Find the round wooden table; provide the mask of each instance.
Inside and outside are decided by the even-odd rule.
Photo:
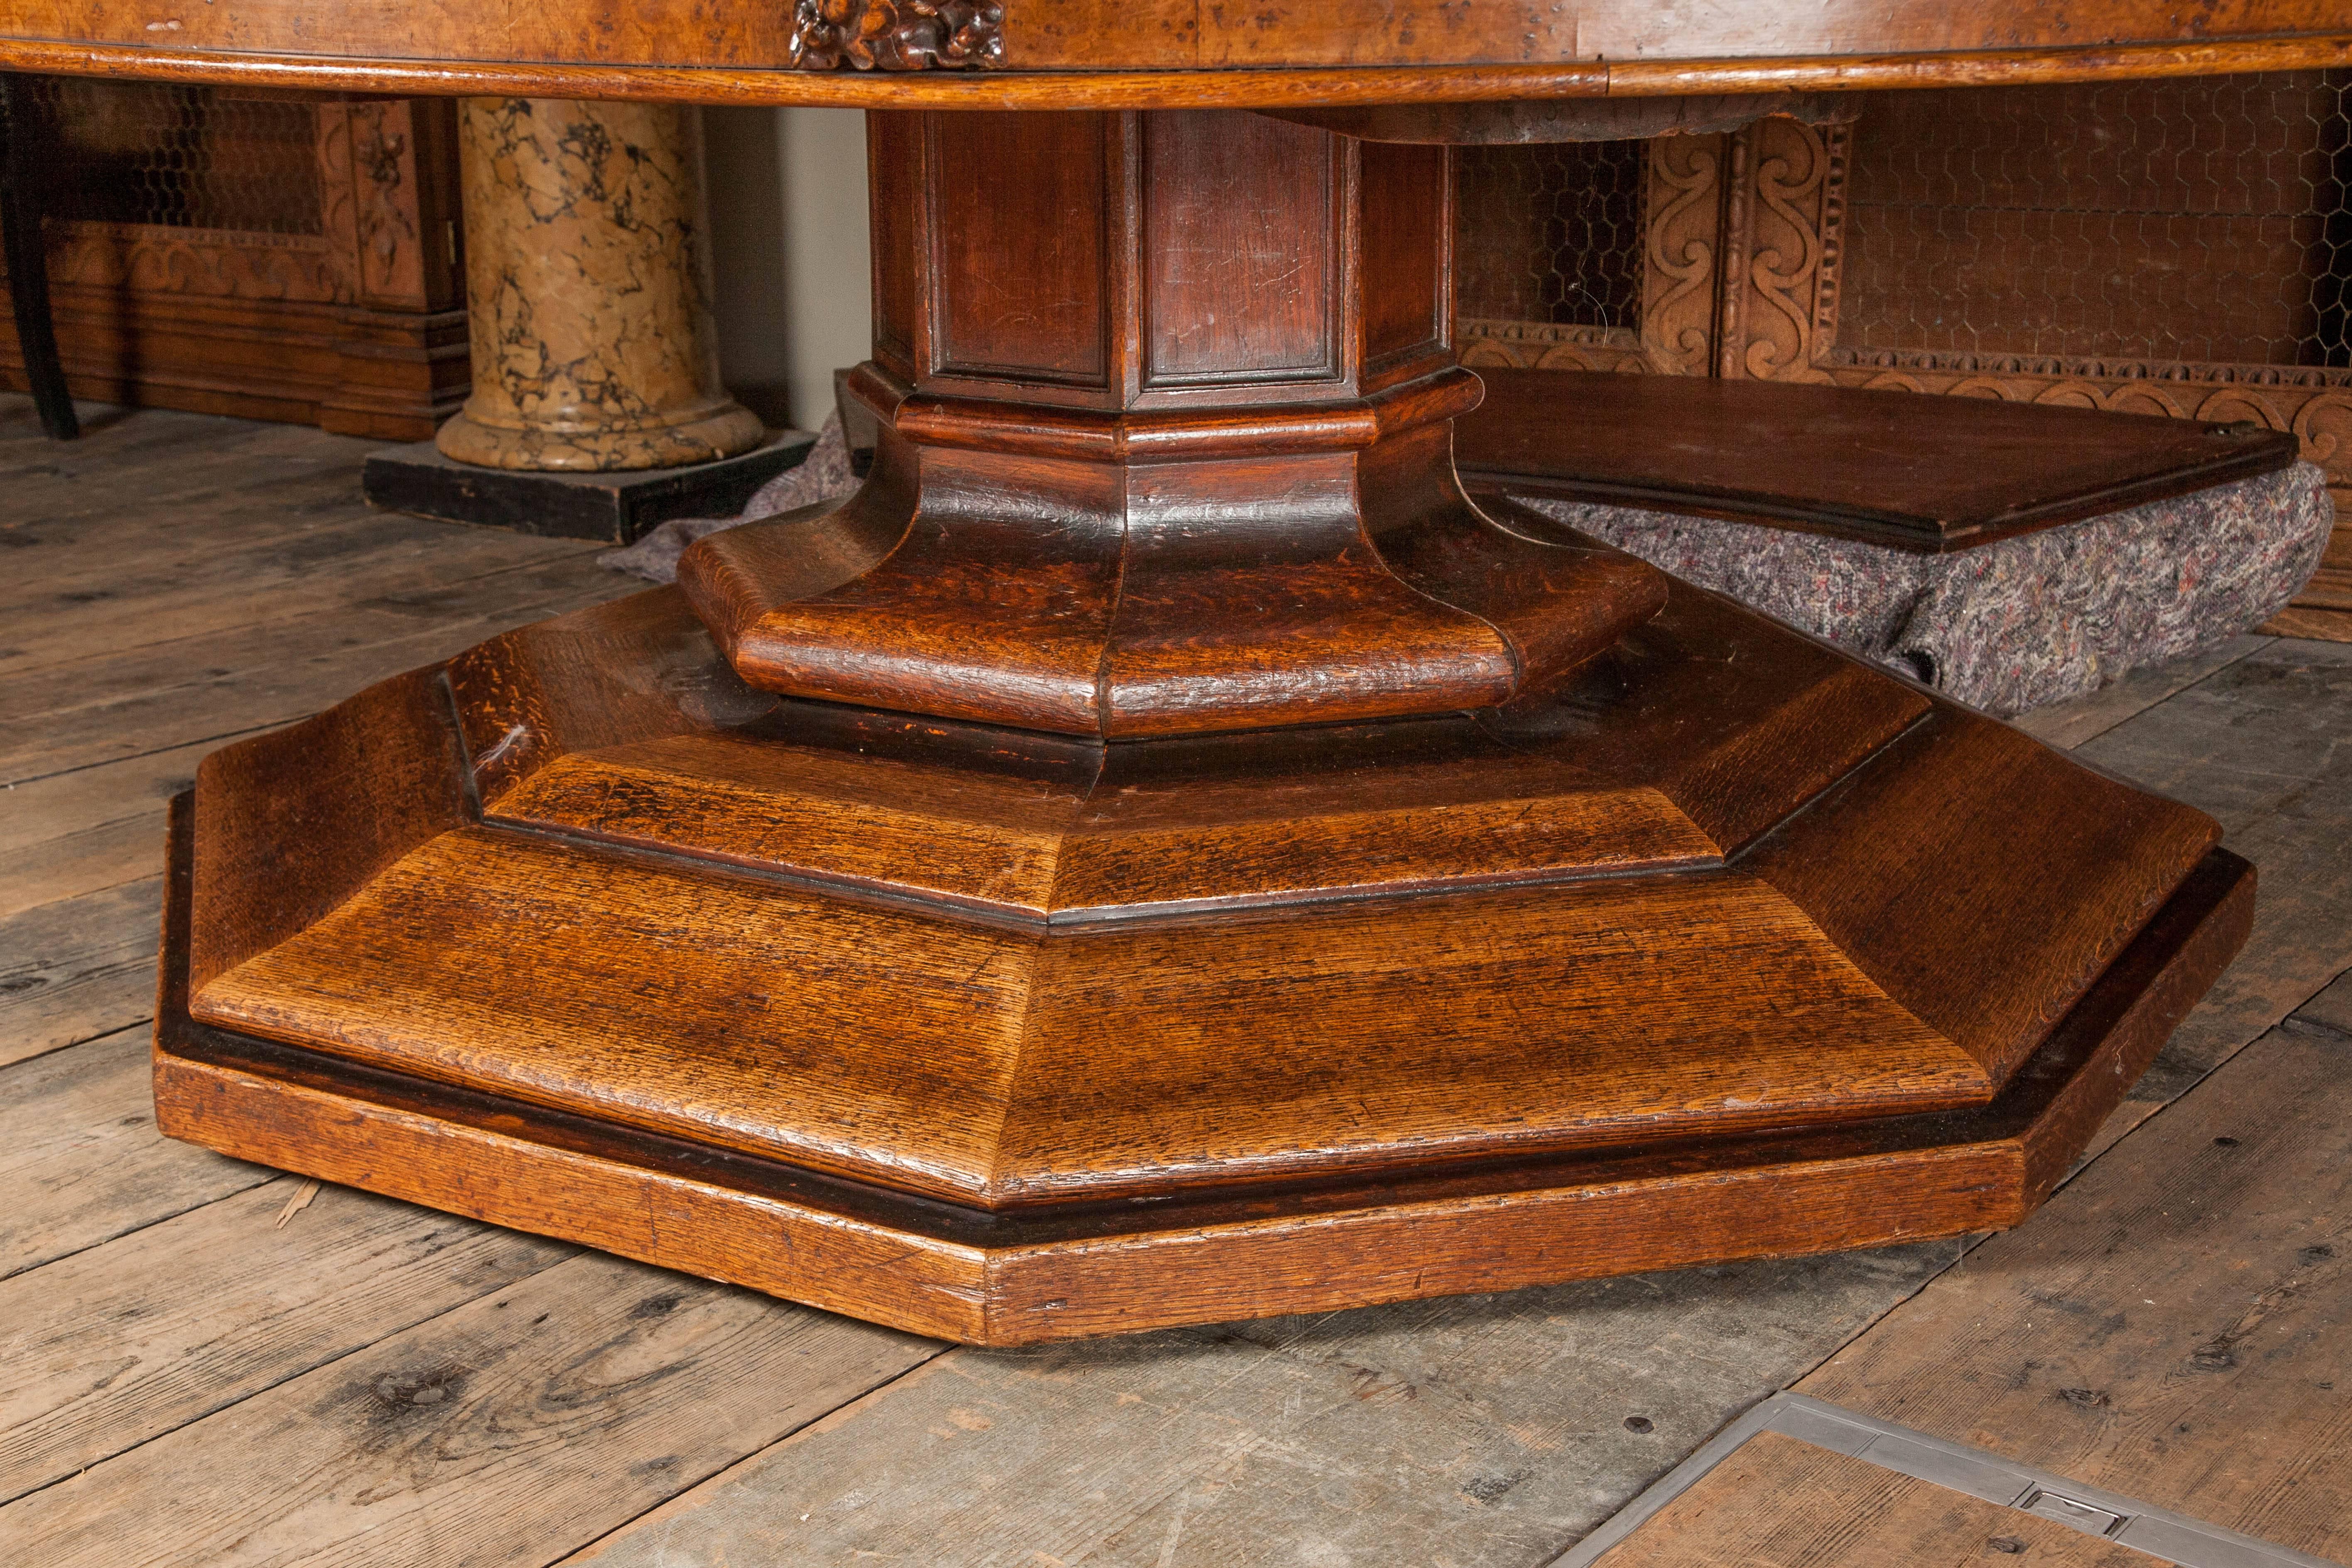
[[[1538,6],[1486,0],[1256,11],[1172,0],[831,0],[723,8],[296,0],[131,11],[0,0],[0,61],[18,68],[352,90],[856,104],[870,108],[875,352],[851,385],[882,428],[875,472],[854,499],[706,539],[669,588],[519,630],[210,758],[175,811],[155,1095],[165,1131],[236,1154],[960,1341],[1020,1342],[1994,1228],[2028,1214],[2245,936],[2253,880],[2210,821],[1456,480],[1450,423],[1482,395],[1450,346],[1448,140],[1637,134],[1765,112],[1787,91],[2343,64],[2352,46],[2338,0],[2242,0],[2177,31],[2171,6],[1896,4]]]

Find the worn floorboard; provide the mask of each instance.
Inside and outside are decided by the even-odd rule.
[[[2084,759],[2210,813],[2224,826],[2226,845],[2256,864],[2261,879],[2254,929],[2245,949],[2170,1042],[2134,1093],[2141,1102],[2162,1103],[2284,1018],[2352,964],[2352,645],[2280,638],[2076,748]]]
[[[558,1263],[578,1249],[331,1185],[289,1215],[301,1184],[281,1177],[0,1283],[0,1502],[6,1501]]]
[[[2118,680],[2082,697],[2029,712],[2013,721],[2017,727],[2055,747],[2071,750],[2205,679],[2216,672],[2268,646],[2274,638],[2251,635],[2234,637],[2191,656],[2131,671]]]
[[[167,1568],[334,1563],[373,1568],[546,1563],[936,1353],[931,1342],[596,1254],[557,1264],[0,1507],[0,1542],[43,1568]]]
[[[1601,1560],[1601,1568],[1980,1568],[2012,1561],[2021,1568],[2157,1568],[2162,1560],[2049,1521],[1908,1477],[1772,1432],[1759,1433]]]
[[[214,743],[200,742],[92,768],[76,770],[0,791],[0,920],[38,905],[71,899],[157,875],[163,859],[163,822],[170,797],[193,784],[196,766]]]
[[[2329,1560],[2352,1562],[2352,1037],[2300,1022],[2268,1033],[2080,1174],[2031,1224],[1990,1240],[1798,1385],[1802,1393]]]
[[[1538,1563],[1549,1560],[1755,1400],[1801,1376],[1922,1289],[1944,1292],[2041,1225],[1969,1255],[1959,1241],[1827,1259],[1767,1263],[1014,1352],[970,1352],[334,1188],[275,1228],[294,1182],[155,1136],[145,1076],[146,1019],[161,806],[220,739],[283,722],[499,629],[638,587],[593,567],[592,547],[366,513],[355,500],[359,441],[186,415],[102,415],[74,447],[39,441],[24,400],[0,397],[0,1562],[311,1563],[1046,1564]],[[2339,1046],[2352,992],[2321,990],[2352,963],[2336,736],[2352,731],[2351,650],[2250,637],[2032,719],[2035,733],[2220,813],[2264,875],[2252,973],[2199,1017],[2076,1186],[2147,1187],[2153,1138],[2243,1070],[2235,1065],[2128,1138],[2131,1125],[2302,1005],[2304,1013],[2241,1058]],[[2015,1288],[2116,1311],[2130,1281],[2070,1252]],[[2214,1430],[2259,1430],[2251,1404],[2208,1411]],[[2079,1420],[2074,1405],[2021,1419]]]
[[[162,889],[160,876],[151,876],[89,894],[26,910],[0,920],[0,1064],[15,1062],[128,1027],[152,1017]]]
[[[1731,1267],[1014,1352],[959,1351],[681,1500],[588,1554],[600,1568],[681,1563],[881,1563],[962,1568],[1060,1562],[1095,1565],[1428,1564],[1434,1568],[1538,1563],[1601,1520],[1736,1414],[1798,1375],[1949,1262],[1957,1242],[1826,1258]]]
[[[276,1173],[163,1138],[155,1131],[150,1088],[148,1031],[142,1026],[0,1070],[0,1279],[64,1258],[272,1179]]]

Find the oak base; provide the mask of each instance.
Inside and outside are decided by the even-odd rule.
[[[2252,868],[2215,849],[1988,1106],[1966,1112],[1895,1118],[1797,1134],[1709,1140],[1154,1207],[1114,1205],[1048,1216],[993,1215],[817,1176],[794,1167],[394,1073],[193,1023],[187,1013],[192,799],[174,800],[155,1065],[160,1130],[222,1152],[906,1329],[974,1344],[1009,1345],[1521,1287],[1752,1258],[1799,1256],[2010,1226],[2039,1206],[2180,1020],[2245,942],[2254,904]]]
[[[2218,826],[1713,596],[1675,585],[1665,609],[1542,699],[1485,712],[1109,742],[778,697],[743,683],[676,590],[658,590],[519,630],[208,758],[178,816],[157,1058],[159,1126],[222,1152],[608,1249],[930,1334],[1010,1343],[1861,1246],[2011,1225],[2032,1210],[2245,936],[2252,869],[2217,849]],[[1544,522],[1487,500],[1516,529]]]

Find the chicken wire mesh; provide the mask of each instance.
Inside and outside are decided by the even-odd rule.
[[[54,220],[316,236],[323,230],[315,109],[305,102],[231,98],[205,87],[53,79],[22,79],[18,111],[37,145],[47,150],[41,159],[44,205]]]
[[[1942,90],[1874,97],[1853,131],[1844,230],[1845,268],[1838,337],[1841,345],[1932,352],[2314,366],[2352,365],[2347,307],[2352,304],[2352,74],[2318,72],[2119,84]]]
[[[1978,89],[1872,95],[1851,131],[1835,357],[1872,351],[2328,367],[2352,367],[2352,72],[2309,72],[2121,84]],[[1466,319],[1638,329],[1641,301],[1645,142],[1464,148],[1457,155],[1457,310]]]
[[[1638,330],[1642,282],[1643,142],[1621,141],[1530,146],[1464,147],[1456,153],[1457,224],[1456,308],[1465,317]]]

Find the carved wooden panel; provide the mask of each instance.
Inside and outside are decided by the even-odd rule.
[[[39,82],[33,98],[52,146],[46,230],[53,308],[70,385],[79,396],[306,422],[376,438],[423,438],[463,397],[467,383],[463,298],[458,278],[451,104],[437,99],[313,104],[279,99],[241,100],[226,89],[79,81]],[[22,382],[12,333],[0,334],[0,380]]]
[[[2313,73],[2095,87],[2006,89],[1869,97],[1854,125],[1811,126],[1776,116],[1727,134],[1658,138],[1646,143],[1640,322],[1601,325],[1482,317],[1467,297],[1457,329],[1466,363],[1801,381],[2094,407],[2209,420],[2250,420],[2298,436],[2305,457],[2326,470],[2343,516],[2352,516],[2352,89],[2339,76]],[[2352,612],[2352,528],[2339,527],[2337,545],[2297,606]],[[1479,246],[1481,216],[1465,202],[1456,245]]]

